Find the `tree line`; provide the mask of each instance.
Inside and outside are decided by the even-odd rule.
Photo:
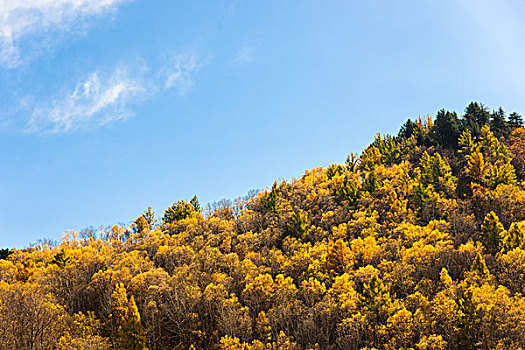
[[[118,225],[98,231],[66,232],[58,246],[39,244],[26,249],[0,249],[0,349],[108,350],[113,349],[311,349],[422,349],[520,349],[525,347],[525,205],[525,133],[522,117],[516,112],[507,115],[502,108],[490,112],[483,104],[472,102],[461,115],[442,109],[433,117],[406,121],[397,135],[378,135],[360,155],[350,154],[344,163],[307,170],[300,178],[275,183],[269,188],[235,201],[223,201],[202,209],[197,198],[176,201],[158,219],[150,207],[129,226]]]

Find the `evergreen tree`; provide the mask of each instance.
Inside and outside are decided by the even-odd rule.
[[[503,109],[500,107],[497,111],[493,111],[491,115],[490,126],[492,132],[498,137],[503,137],[508,136],[509,132],[508,124],[507,123],[506,119],[506,115]]]
[[[432,199],[429,194],[428,194],[424,185],[419,183],[415,186],[414,186],[410,194],[409,200],[412,207],[417,212],[419,217],[421,217],[424,209],[428,206]]]
[[[476,136],[480,134],[481,127],[478,123],[477,118],[479,111],[479,104],[476,102],[471,102],[467,107],[463,116],[462,122],[466,130],[467,130],[472,134]]]
[[[306,239],[308,231],[310,227],[310,223],[307,214],[299,208],[296,208],[290,217],[290,221],[287,225],[288,230],[291,234],[293,236],[302,240]]]
[[[165,211],[163,219],[163,223],[171,223],[175,222],[191,217],[195,212],[195,208],[193,204],[187,202],[187,201],[182,200],[176,202]]]
[[[421,146],[423,145],[428,146],[430,145],[428,132],[426,127],[423,123],[420,117],[416,122],[413,123],[412,133],[407,137],[406,136],[407,141],[410,137],[414,137],[415,141],[416,141],[416,145]]]
[[[149,208],[141,215],[145,218],[150,230],[152,229],[155,222],[154,213],[151,207],[147,207]]]
[[[190,201],[190,204],[195,208],[193,209],[197,212],[201,212],[201,207],[199,202],[197,196],[193,196]]]
[[[417,124],[415,123],[410,119],[408,119],[401,127],[399,132],[398,134],[398,138],[402,138],[407,139],[413,135],[415,134],[416,130]]]
[[[142,325],[139,312],[133,296],[132,294],[127,304],[126,310],[121,322],[121,326],[119,327],[120,349],[125,350],[145,350],[145,343],[146,339]]]
[[[166,225],[148,234],[134,233],[127,242],[125,228],[119,224],[100,232],[101,239],[96,239],[95,230],[78,239],[74,232],[64,235],[61,245],[42,244],[25,249],[0,249],[0,349],[110,350],[143,349],[195,349],[272,350],[283,349],[382,349],[456,350],[525,349],[525,182],[525,128],[514,129],[509,139],[497,139],[486,122],[476,137],[463,119],[458,151],[428,142],[414,148],[416,134],[429,135],[433,123],[407,122],[397,136],[378,136],[373,145],[347,163],[314,169],[291,181],[274,184],[263,193],[233,201],[224,200],[209,207],[213,215],[201,215],[197,198],[176,202],[165,216],[165,222],[185,219],[181,224]],[[133,224],[139,232],[154,228],[154,215],[149,207]],[[477,126],[482,107],[473,104],[467,114]],[[510,119],[509,126],[521,123]]]
[[[451,169],[446,159],[442,158],[440,154],[436,152],[431,158],[426,151],[425,151],[421,157],[421,162],[420,166],[421,170],[421,175],[422,183],[427,186],[431,183],[437,191],[443,191],[448,189],[452,189],[453,185],[454,177],[453,179]]]
[[[490,165],[485,162],[483,155],[483,153],[476,151],[466,156],[467,164],[466,173],[470,178],[470,179],[479,184],[486,185],[488,180]]]
[[[272,189],[270,192],[265,198],[263,206],[265,210],[273,214],[277,214],[280,208],[281,208],[281,204],[279,196],[279,191],[277,186],[277,182],[275,182],[272,187]]]
[[[516,112],[512,112],[509,116],[509,125],[513,128],[523,127],[523,119],[521,115]]]
[[[505,237],[505,231],[497,215],[492,211],[487,214],[481,227],[481,240],[486,250],[489,254],[496,254],[501,249],[504,237]]]
[[[416,145],[416,141],[413,136],[408,139],[398,137],[394,137],[388,134],[385,135],[377,134],[373,143],[368,147],[364,151],[360,158],[360,168],[363,170],[370,170],[373,168],[373,164],[366,164],[369,163],[376,163],[375,165],[379,164],[378,161],[383,164],[388,165],[397,164],[401,161],[403,156],[413,150]]]
[[[443,109],[437,113],[436,119],[431,131],[432,139],[435,143],[444,147],[456,149],[458,146],[458,139],[461,134],[461,125],[456,112],[450,112]]]
[[[514,166],[510,162],[499,166],[495,165],[490,165],[488,172],[488,178],[487,185],[492,189],[496,189],[499,184],[512,184],[516,183],[516,175]]]
[[[475,151],[476,147],[471,131],[467,129],[461,135],[458,141],[459,149],[459,153],[461,153],[467,155],[471,154]]]
[[[361,183],[350,176],[345,175],[341,188],[337,191],[340,201],[348,201],[350,205],[355,205],[361,194]]]
[[[477,102],[471,102],[467,107],[462,121],[465,128],[471,132],[474,137],[479,136],[481,132],[482,127],[489,122],[490,118],[490,113],[484,105]]]
[[[143,233],[149,231],[149,226],[146,220],[143,216],[139,216],[134,222],[133,227],[133,232],[136,233]]]
[[[13,252],[13,251],[7,248],[3,249],[0,249],[0,260],[6,260]]]
[[[347,157],[345,163],[346,167],[348,171],[356,173],[358,170],[358,169],[360,158],[359,156],[353,153],[350,153]]]

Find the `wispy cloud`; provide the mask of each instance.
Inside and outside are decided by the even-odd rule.
[[[4,67],[11,68],[18,66],[22,61],[20,46],[24,39],[31,38],[30,48],[40,45],[42,36],[51,32],[68,32],[75,28],[82,27],[88,19],[106,14],[113,11],[120,5],[134,0],[0,0],[0,62]]]
[[[36,104],[32,110],[31,117],[25,128],[27,133],[47,133],[52,134],[75,131],[81,129],[101,127],[106,124],[125,119],[133,114],[133,107],[145,101],[155,95],[170,90],[174,90],[180,95],[184,95],[194,84],[194,75],[207,61],[200,61],[195,55],[177,55],[171,59],[155,71],[145,67],[130,69],[119,68],[108,74],[97,72],[92,73],[74,88],[48,102]]]
[[[250,46],[244,46],[239,49],[239,50],[235,59],[236,62],[244,63],[248,63],[252,62],[253,58],[253,48]]]
[[[118,71],[108,77],[100,77],[99,73],[93,73],[76,87],[73,92],[65,96],[43,106],[37,106],[34,110],[25,131],[32,132],[43,131],[49,133],[65,132],[88,126],[99,126],[107,123],[125,118],[130,114],[127,105],[131,99],[142,92],[143,88],[140,82],[129,77],[126,73]]]
[[[164,68],[160,72],[161,84],[163,80],[163,86],[164,90],[176,89],[180,95],[184,95],[194,84],[193,73],[198,70],[210,60],[201,61],[194,55],[187,56],[183,55],[176,55],[171,59],[170,59]]]

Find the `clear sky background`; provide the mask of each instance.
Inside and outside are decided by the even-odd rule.
[[[0,247],[24,247],[40,238],[59,238],[64,230],[132,221],[151,205],[159,218],[173,201],[197,195],[202,204],[243,195],[251,189],[270,187],[274,180],[298,177],[307,169],[344,161],[348,152],[361,152],[377,132],[394,134],[406,119],[431,114],[443,108],[462,112],[470,101],[477,100],[494,109],[501,105],[507,110],[525,113],[524,87],[525,77],[525,1],[377,1],[113,0],[0,0],[0,217]]]

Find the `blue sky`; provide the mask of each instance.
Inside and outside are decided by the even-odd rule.
[[[165,208],[177,199],[188,199],[196,193],[202,203],[241,196],[251,189],[269,187],[275,180],[299,177],[306,169],[343,161],[349,152],[360,152],[377,132],[394,133],[405,120],[446,108],[461,112],[471,100],[525,113],[522,84],[525,79],[525,26],[520,17],[525,11],[523,1],[317,1],[79,0],[0,0],[0,158],[0,247],[24,247],[40,238],[58,238],[66,230],[131,221],[150,205],[160,218]]]

